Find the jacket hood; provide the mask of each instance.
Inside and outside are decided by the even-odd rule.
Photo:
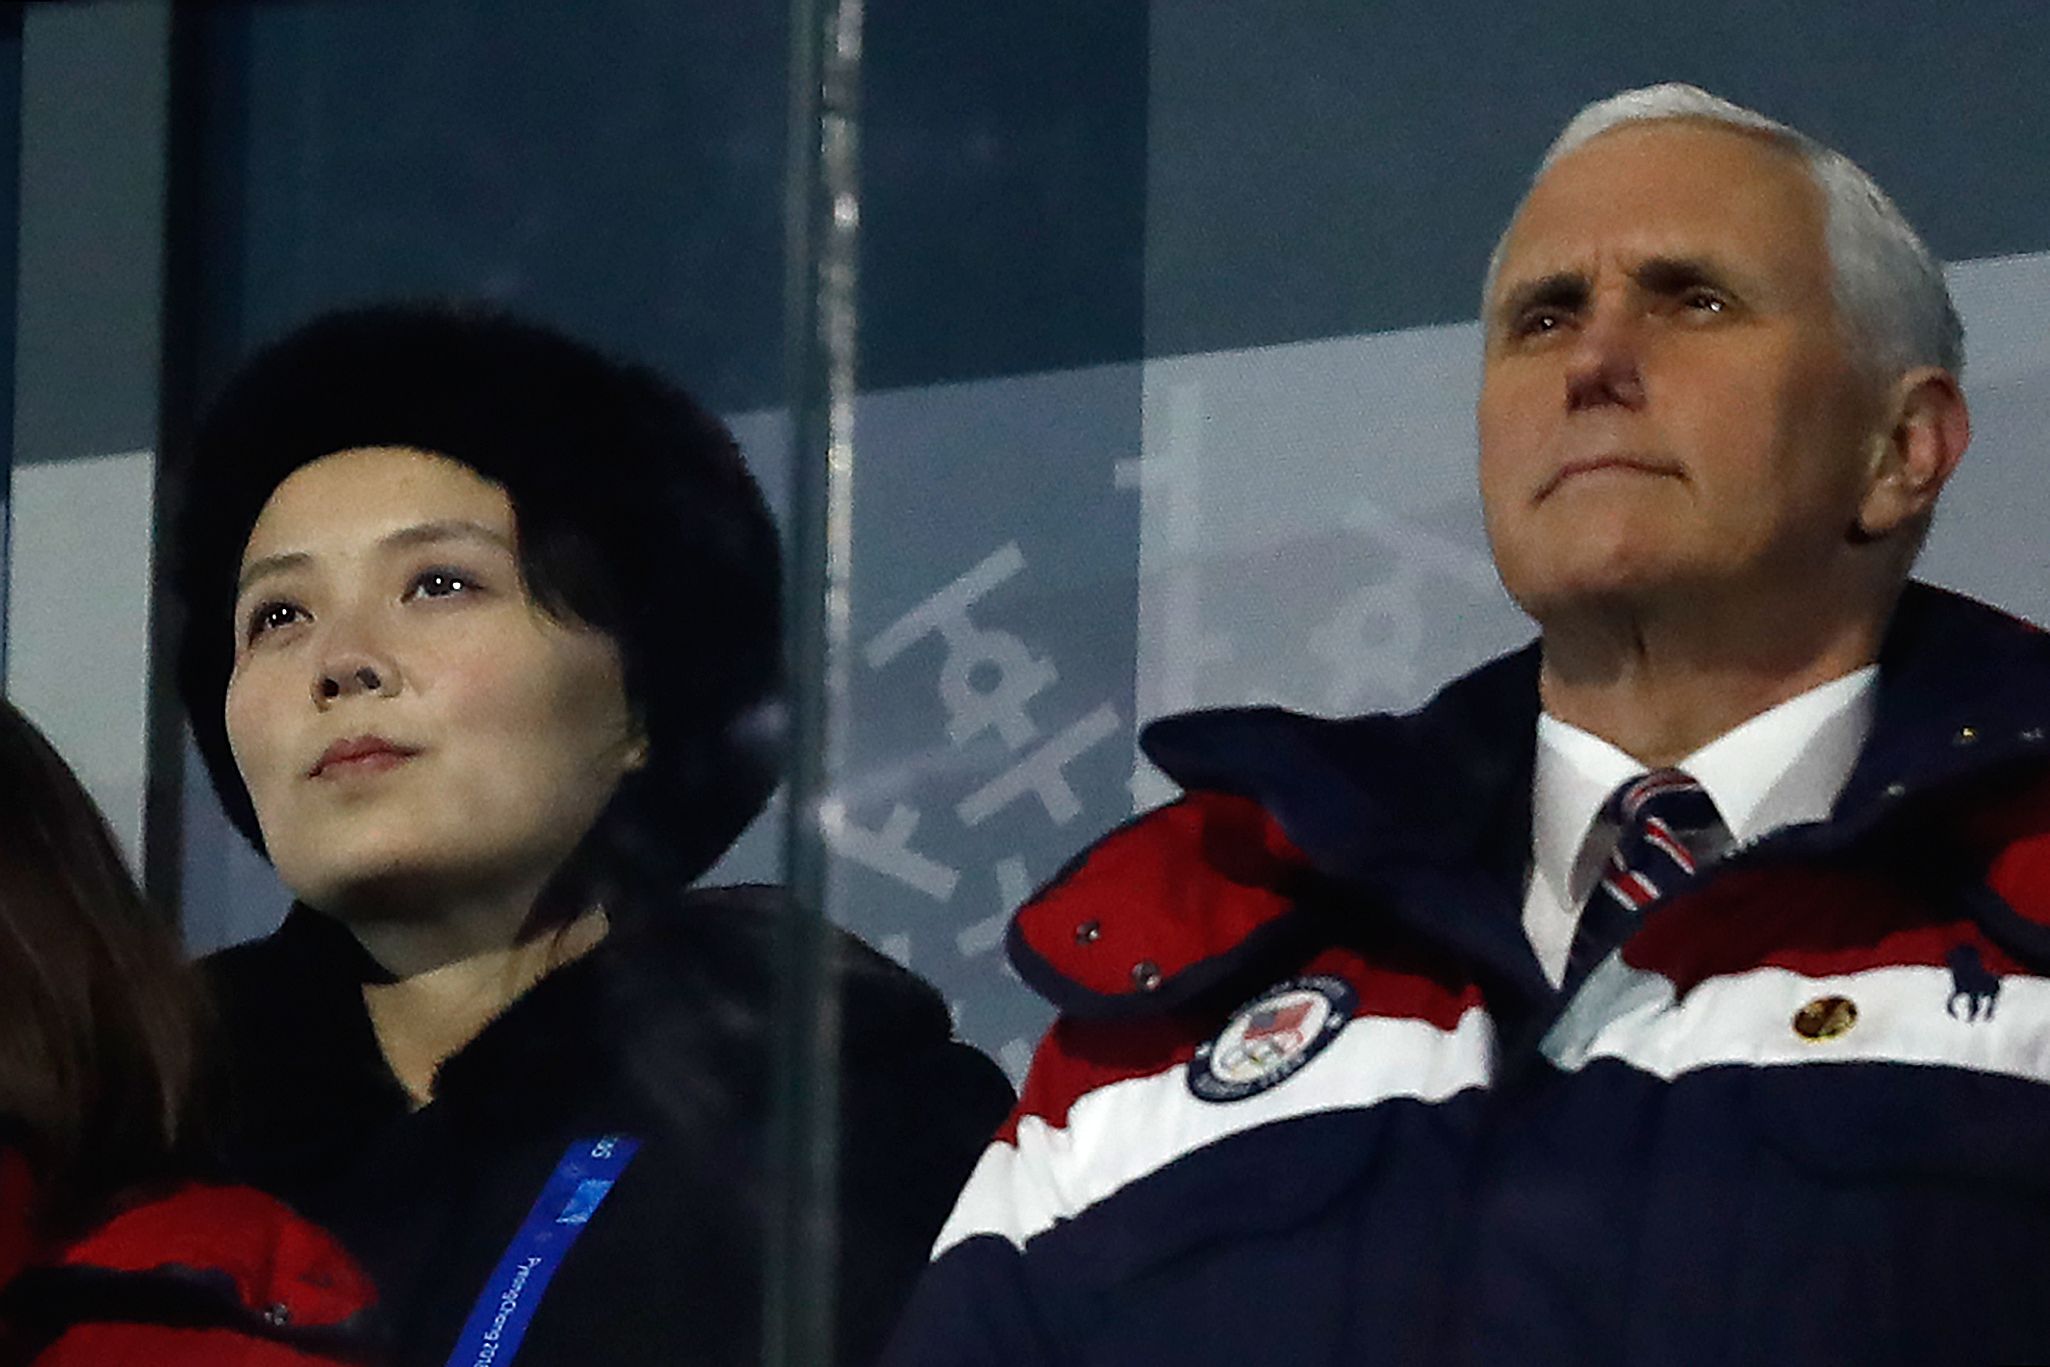
[[[1540,645],[1535,642],[1456,680],[1414,713],[1327,720],[1270,708],[1208,710],[1163,718],[1144,729],[1141,749],[1184,789],[1222,791],[1250,797],[1268,811],[1318,868],[1356,878],[1382,863],[1474,859],[1499,867],[1524,861],[1534,752]],[[1906,586],[1880,651],[1879,702],[1871,735],[1836,805],[1837,818],[1861,819],[1908,796],[2004,762],[2050,753],[2050,636],[2030,623],[1954,592],[1917,582]],[[1469,810],[1475,792],[1497,795],[1490,811]]]
[[[1504,1002],[1522,1000],[1538,1011],[1551,998],[1515,913],[1528,854],[1541,647],[1534,643],[1454,681],[1416,712],[1324,720],[1274,708],[1218,709],[1163,718],[1144,729],[1141,748],[1189,796],[1118,829],[1081,854],[1014,918],[1009,949],[1021,976],[1074,1017],[1153,1015],[1238,983],[1269,947],[1334,932],[1305,925],[1304,908],[1335,909],[1350,933],[1363,933],[1357,909],[1365,905],[1460,959]],[[2050,636],[2019,619],[1948,591],[1911,583],[1899,603],[1880,654],[1880,694],[1873,730],[1828,824],[1789,833],[1814,844],[1847,844],[1920,799],[2008,766],[2020,770],[2050,755]],[[2020,949],[2050,957],[2032,929],[1988,905],[1980,919]]]

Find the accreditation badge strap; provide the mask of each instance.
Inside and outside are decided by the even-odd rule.
[[[639,1141],[621,1134],[576,1140],[569,1145],[479,1297],[449,1359],[449,1367],[504,1367],[516,1354],[549,1282],[639,1147]]]

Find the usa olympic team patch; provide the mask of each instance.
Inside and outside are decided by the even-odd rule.
[[[1236,1101],[1262,1092],[1291,1077],[1324,1049],[1350,1021],[1357,997],[1351,985],[1338,977],[1318,975],[1293,979],[1274,986],[1236,1012],[1218,1036],[1198,1048],[1188,1067],[1188,1085],[1195,1097],[1214,1102]]]

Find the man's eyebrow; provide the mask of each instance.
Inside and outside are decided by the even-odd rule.
[[[1725,286],[1729,279],[1729,272],[1716,262],[1706,257],[1652,257],[1638,264],[1631,272],[1631,278],[1639,287],[1658,295],[1670,295],[1703,285]]]
[[[401,549],[461,540],[480,542],[513,554],[517,553],[514,543],[504,534],[483,524],[463,519],[447,519],[418,524],[397,530],[380,538],[378,544],[382,548]],[[238,597],[258,580],[310,565],[312,557],[304,552],[286,552],[256,559],[244,566],[238,579],[236,591]]]
[[[1568,309],[1576,309],[1585,306],[1590,292],[1589,282],[1583,273],[1565,270],[1516,285],[1506,294],[1494,312],[1497,321],[1507,321],[1534,307],[1545,306]]]

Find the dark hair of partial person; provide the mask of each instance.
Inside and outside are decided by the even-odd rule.
[[[21,1150],[38,1183],[37,1224],[53,1239],[80,1232],[105,1212],[104,1203],[122,1191],[172,1174],[189,1143],[201,1010],[198,988],[172,930],[140,897],[104,819],[56,750],[12,705],[0,699],[0,1100],[1,1144]]]
[[[537,925],[566,919],[601,898],[613,913],[631,908],[636,892],[681,888],[713,863],[764,804],[779,774],[782,692],[780,553],[774,523],[727,427],[652,369],[617,361],[556,331],[484,306],[460,304],[387,304],[328,313],[256,353],[227,383],[170,469],[180,503],[168,571],[180,614],[178,680],[196,741],[228,817],[261,850],[257,819],[228,745],[223,709],[234,656],[233,598],[247,537],[270,494],[298,468],[337,451],[381,447],[414,449],[456,460],[505,489],[514,512],[520,569],[533,601],[557,620],[605,632],[620,648],[628,703],[649,747],[645,766],[629,774],[535,911]]]

